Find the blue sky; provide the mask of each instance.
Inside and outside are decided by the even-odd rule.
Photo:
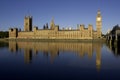
[[[117,24],[120,24],[120,0],[0,0],[0,31],[3,30],[7,30],[11,27],[17,27],[22,29],[23,30],[24,17],[25,15],[29,15],[33,16],[33,25],[35,25],[39,27],[39,28],[43,28],[43,25],[47,23],[49,23],[49,25],[52,18],[53,16],[54,18],[55,23],[59,25],[61,27],[59,28],[66,27],[71,27],[75,29],[77,26],[77,24],[85,24],[85,27],[88,27],[88,24],[93,24],[94,29],[96,29],[96,17],[98,9],[100,8],[103,20],[102,30],[104,34],[108,29],[112,29],[113,26]]]

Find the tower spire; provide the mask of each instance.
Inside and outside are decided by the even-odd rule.
[[[98,9],[97,16],[101,16],[101,12],[100,9]]]
[[[54,21],[54,17],[53,16],[50,24],[50,29],[54,29],[55,25]]]
[[[52,17],[52,19],[51,23],[55,24],[54,23],[54,17]]]

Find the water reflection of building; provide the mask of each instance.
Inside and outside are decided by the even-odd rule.
[[[101,64],[101,46],[103,45],[99,44],[95,44],[94,46],[96,54],[96,66],[97,70],[100,70]]]
[[[32,50],[30,49],[26,49],[28,48],[24,49],[24,57],[25,63],[30,63],[32,59]]]
[[[96,68],[99,69],[100,69],[101,65],[101,48],[102,44],[100,43],[91,43],[93,42],[89,43],[83,43],[71,42],[73,43],[65,42],[67,43],[61,42],[14,42],[10,41],[9,44],[9,49],[12,50],[16,51],[16,49],[21,49],[19,50],[23,49],[24,50],[24,54],[25,62],[30,63],[32,59],[33,54],[34,55],[37,55],[39,51],[40,52],[43,52],[44,55],[48,57],[50,56],[50,60],[53,62],[56,57],[59,56],[59,51],[64,51],[62,52],[67,51],[74,52],[76,54],[81,57],[84,57],[87,53],[88,57],[88,58],[92,58],[94,51],[96,54]]]
[[[116,56],[120,56],[120,45],[119,41],[117,45],[116,43],[116,45],[107,43],[106,45],[107,45],[109,51],[110,51]]]
[[[9,43],[9,50],[12,52],[17,52],[18,51],[18,47],[16,42],[12,41],[10,42]]]

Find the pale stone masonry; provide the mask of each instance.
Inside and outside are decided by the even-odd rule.
[[[59,29],[59,25],[55,25],[53,18],[50,24],[50,28],[49,30],[48,25],[44,26],[44,29],[38,29],[38,27],[34,26],[33,31],[32,28],[32,17],[30,16],[26,16],[24,19],[24,31],[18,31],[18,29],[16,28],[10,28],[9,31],[9,39],[97,39],[102,37],[102,17],[100,11],[97,12],[96,21],[96,29],[97,29],[96,31],[94,30],[92,25],[90,24],[89,23],[88,28],[84,28],[86,27],[82,24],[78,26],[77,25],[78,29]]]

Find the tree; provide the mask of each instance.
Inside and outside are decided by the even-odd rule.
[[[2,30],[0,33],[0,38],[8,38],[9,36],[9,35],[8,31],[3,32]]]

